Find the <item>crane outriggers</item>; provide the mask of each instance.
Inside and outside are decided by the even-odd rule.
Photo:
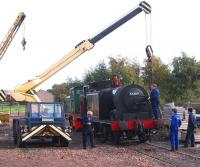
[[[26,16],[24,13],[25,12],[20,12],[13,24],[4,38],[0,45],[0,60],[2,59],[4,55],[10,44],[15,36],[17,32],[24,20]]]
[[[119,19],[115,22],[93,37],[87,40],[85,40],[76,45],[74,49],[45,71],[39,75],[35,78],[29,81],[18,87],[12,92],[11,91],[9,95],[6,95],[4,91],[0,91],[0,100],[3,101],[11,100],[19,102],[19,101],[32,102],[40,102],[40,100],[36,94],[34,93],[34,89],[44,82],[52,76],[81,55],[82,54],[87,51],[88,51],[93,48],[96,43],[109,34],[137,15],[143,11],[144,11],[146,15],[151,13],[151,7],[147,2],[143,1],[141,2],[140,2],[138,6],[132,10],[127,14]]]

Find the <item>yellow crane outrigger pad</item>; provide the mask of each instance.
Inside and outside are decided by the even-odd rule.
[[[58,134],[67,140],[70,141],[72,140],[69,134],[65,133],[63,133],[60,129],[53,125],[43,125],[33,128],[31,129],[33,129],[30,133],[26,133],[23,135],[22,136],[22,142],[26,141],[32,137],[35,136],[45,136],[45,134],[48,134],[49,137],[49,134],[53,136],[54,134]]]

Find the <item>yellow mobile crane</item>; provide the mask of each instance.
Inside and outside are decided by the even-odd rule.
[[[41,102],[37,95],[34,93],[34,89],[52,76],[85,52],[93,48],[96,43],[110,33],[134,17],[143,11],[147,14],[151,14],[151,9],[150,5],[143,1],[137,6],[137,7],[105,29],[101,32],[93,37],[87,40],[85,40],[76,45],[74,49],[45,71],[38,76],[34,79],[30,80],[22,85],[18,87],[8,96],[5,95],[6,92],[0,91],[0,98],[4,101],[8,100],[9,96],[9,100],[18,101],[23,101],[30,102],[27,105],[26,118],[13,119],[13,133],[14,141],[19,147],[23,147],[25,143],[33,138],[42,137],[52,137],[52,142],[58,144],[62,146],[68,146],[69,141],[71,141],[70,133],[70,129],[66,125],[66,119],[64,118],[64,114],[60,107],[59,103],[49,103]]]
[[[74,49],[49,68],[34,79],[30,80],[17,88],[12,92],[11,92],[9,96],[11,100],[17,101],[36,102],[40,102],[40,100],[36,94],[34,93],[34,89],[52,76],[59,71],[78,57],[85,52],[88,51],[94,47],[95,43],[96,43],[100,40],[119,27],[143,11],[144,11],[146,15],[151,13],[151,6],[147,3],[145,1],[141,1],[139,5],[127,14],[115,22],[93,37],[87,40],[85,40],[76,45]],[[7,101],[4,91],[0,91],[0,97],[3,101]]]
[[[26,16],[23,12],[20,12],[15,21],[4,38],[0,45],[0,60],[2,59],[5,53],[8,48],[8,47],[12,41],[17,32],[20,27]],[[25,45],[25,41],[23,38],[23,43],[21,43]]]
[[[4,38],[0,45],[0,60],[2,59],[5,53],[13,39],[21,25],[24,20],[26,16],[23,12],[20,12],[13,24]],[[3,121],[8,122],[9,120],[9,114],[0,114],[0,121]],[[2,91],[0,91],[0,101],[2,101],[5,97],[5,93],[2,89]],[[25,45],[25,39],[23,39],[22,44]]]

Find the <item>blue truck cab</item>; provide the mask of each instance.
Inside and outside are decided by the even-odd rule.
[[[67,119],[66,121],[65,114],[63,109],[63,105],[62,103],[52,102],[29,102],[26,106],[26,110],[25,117],[21,118],[13,119],[13,131],[14,143],[21,147],[28,141],[34,138],[51,138],[53,143],[58,144],[61,146],[68,146],[69,142],[71,139],[70,135],[71,133],[71,128]]]

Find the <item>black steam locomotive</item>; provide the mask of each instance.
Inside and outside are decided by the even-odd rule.
[[[112,138],[112,141],[116,144],[118,144],[122,138],[125,139],[131,139],[136,136],[138,136],[138,139],[142,142],[148,140],[151,130],[156,128],[157,124],[156,120],[152,119],[152,112],[148,94],[143,87],[135,84],[125,86],[115,87],[110,86],[106,88],[100,88],[97,86],[89,86],[88,91],[84,94],[81,89],[73,89],[73,93],[78,92],[74,90],[79,90],[80,103],[79,112],[81,117],[81,112],[84,112],[84,108],[83,101],[85,97],[87,104],[87,110],[93,111],[94,115],[94,128],[95,134],[102,134],[105,140]],[[75,126],[81,127],[81,123],[80,123],[76,112],[74,116],[74,121],[73,125]],[[75,102],[74,98],[71,102]],[[73,97],[77,97],[74,94]]]

